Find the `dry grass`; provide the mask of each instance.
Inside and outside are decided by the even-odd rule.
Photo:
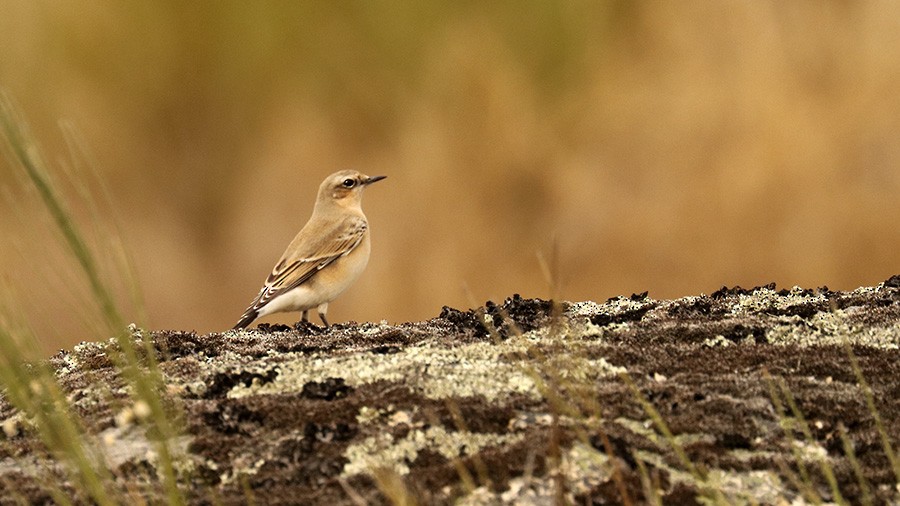
[[[130,280],[128,269],[120,264],[124,271],[106,271],[100,259],[115,256],[88,241],[82,226],[73,218],[72,203],[61,195],[58,188],[59,181],[30,133],[26,123],[8,96],[0,95],[0,150],[11,167],[18,172],[25,191],[32,191],[51,227],[46,229],[67,253],[71,271],[89,291],[79,304],[80,314],[100,336],[112,335],[117,348],[109,356],[117,368],[135,406],[140,403],[147,407],[146,433],[158,456],[160,476],[168,504],[183,504],[183,498],[177,486],[171,442],[178,433],[180,420],[176,408],[166,405],[165,390],[152,343],[142,339],[144,349],[139,349],[133,334],[138,327],[129,327],[111,280]],[[4,291],[5,302],[0,309],[0,386],[12,405],[27,419],[48,450],[62,463],[75,487],[97,504],[114,504],[121,501],[121,493],[114,488],[107,462],[96,441],[85,433],[70,400],[57,383],[54,372],[39,353],[40,337],[31,331],[32,324],[17,303],[15,289]],[[82,205],[98,209],[96,199],[84,188]],[[138,293],[140,288],[132,286],[129,292]],[[106,240],[107,244],[121,244],[116,240]]]

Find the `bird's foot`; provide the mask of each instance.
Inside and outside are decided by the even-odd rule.
[[[320,334],[327,327],[322,327],[311,322],[307,320],[302,320],[295,323],[294,329],[305,334],[309,335],[313,335]]]
[[[276,323],[275,324],[263,323],[259,323],[256,329],[262,332],[267,333],[288,331],[291,329],[288,325]]]

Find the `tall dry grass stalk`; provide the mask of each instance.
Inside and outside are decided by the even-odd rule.
[[[98,328],[114,336],[115,347],[109,346],[109,354],[129,388],[133,403],[143,402],[150,410],[147,426],[147,436],[154,442],[167,499],[170,504],[180,504],[184,502],[178,487],[171,444],[178,432],[178,412],[163,398],[164,386],[157,365],[156,353],[149,339],[141,339],[143,348],[139,354],[135,344],[135,338],[117,301],[112,287],[82,229],[76,222],[66,201],[54,184],[50,170],[28,130],[26,122],[17,112],[11,98],[4,94],[0,98],[0,122],[6,148],[14,165],[24,172],[26,182],[32,186],[60,235],[63,243],[81,271],[83,281],[89,286],[89,298],[83,301],[84,312],[94,315]],[[114,490],[108,487],[109,473],[96,446],[81,429],[51,371],[27,351],[35,349],[36,337],[22,334],[22,326],[0,327],[0,345],[6,365],[0,377],[15,406],[36,422],[36,430],[49,449],[69,463],[69,467],[92,498],[102,504],[112,504]],[[135,282],[130,272],[125,271],[123,278]],[[84,193],[89,205],[95,205],[90,194]],[[131,293],[139,292],[138,287],[132,287]]]

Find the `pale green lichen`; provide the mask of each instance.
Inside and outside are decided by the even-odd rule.
[[[101,449],[106,460],[112,467],[116,468],[127,462],[146,462],[155,467],[159,458],[156,450],[157,444],[148,438],[144,428],[130,424],[122,427],[116,426],[108,428],[98,434],[98,439],[102,444]],[[192,463],[188,462],[191,458],[187,451],[188,445],[192,438],[188,436],[179,436],[169,441],[175,463],[181,468],[187,469],[192,467]]]
[[[807,463],[814,463],[829,459],[827,450],[818,444],[805,441],[793,440],[792,445],[795,455]]]
[[[726,339],[723,335],[719,334],[712,338],[707,338],[701,343],[703,346],[712,348],[715,347],[727,347],[734,344],[730,341]]]
[[[383,411],[378,409],[367,406],[362,406],[359,411],[356,417],[357,424],[363,425],[375,422],[384,414]]]
[[[19,435],[23,428],[24,417],[21,412],[17,412],[0,422],[3,432],[7,439],[11,439]]]
[[[636,434],[642,436],[657,445],[659,445],[662,440],[662,436],[653,429],[653,424],[652,420],[638,421],[622,417],[618,417],[613,421]]]
[[[356,417],[357,422],[360,426],[373,425],[392,428],[402,425],[413,428],[419,428],[423,426],[424,422],[416,417],[419,410],[417,406],[410,410],[395,410],[394,405],[388,405],[387,407],[380,409],[364,406],[360,407],[359,412]]]
[[[409,474],[409,465],[415,461],[421,451],[428,450],[439,454],[448,459],[453,459],[477,453],[486,447],[511,445],[521,441],[525,436],[521,434],[506,435],[498,434],[486,434],[463,431],[448,431],[442,426],[433,426],[423,430],[410,431],[404,438],[394,439],[388,432],[365,438],[362,442],[350,444],[344,454],[348,461],[342,473],[345,476],[372,472],[377,469],[388,468],[401,475]]]
[[[798,316],[788,317],[783,317],[765,333],[767,341],[774,344],[808,346],[836,346],[848,344],[875,347],[885,349],[897,349],[900,344],[900,327],[895,326],[879,327],[865,326],[852,323],[844,310],[836,310],[827,312],[821,312],[803,321]]]
[[[668,465],[661,455],[637,449],[635,457],[652,466],[666,471],[671,485],[682,483],[695,487],[698,491],[697,501],[702,504],[714,505],[723,503],[740,505],[757,504],[770,504],[789,503],[797,494],[787,488],[776,473],[771,471],[728,471],[720,469],[710,469],[702,481],[687,471]]]
[[[771,318],[766,334],[767,341],[776,344],[807,346],[830,346],[848,344],[890,349],[900,349],[900,327],[893,325],[874,326],[863,323],[855,323],[850,315],[856,308],[842,310],[830,307],[828,294],[824,292],[813,292],[796,287],[783,294],[767,288],[756,289],[752,293],[735,295],[737,302],[730,304],[730,317],[737,318],[764,315]],[[638,302],[627,298],[614,299],[604,304],[589,301],[570,303],[566,313],[572,321],[595,327],[586,332],[602,339],[605,334],[627,331],[634,326],[630,323],[610,323],[601,327],[590,323],[589,319],[598,315],[614,317],[624,312],[638,310],[654,305],[641,319],[647,321],[668,316],[668,308],[690,306],[703,297],[690,296],[679,299],[658,302],[647,299]],[[854,297],[871,297],[886,288],[880,286],[859,288],[845,294]],[[790,316],[792,309],[797,307],[819,307],[823,309],[808,317]],[[704,339],[702,345],[710,347],[732,344],[723,335]],[[750,332],[743,342],[755,342]],[[786,316],[768,316],[773,313]]]
[[[738,449],[734,449],[729,452],[729,455],[741,462],[749,462],[755,459],[763,459],[769,461],[773,460],[779,456],[779,453],[771,451],[756,450]]]
[[[250,476],[257,474],[264,464],[266,463],[266,459],[249,460],[245,458],[240,457],[234,464],[231,470],[220,473],[220,484],[227,485],[234,482],[239,482],[243,477]]]
[[[634,433],[644,437],[660,448],[673,445],[683,446],[700,442],[712,443],[716,440],[714,436],[706,434],[701,434],[683,433],[674,435],[672,441],[668,440],[654,429],[655,424],[652,420],[638,421],[622,417],[618,417],[614,421]]]
[[[612,469],[609,463],[609,457],[605,454],[592,447],[577,441],[566,453],[562,459],[561,470],[570,490],[576,494],[585,494],[608,480],[612,475]]]
[[[283,354],[279,364],[268,366],[267,372],[273,368],[279,373],[274,380],[264,384],[238,385],[228,393],[229,397],[236,398],[251,395],[270,394],[300,391],[308,382],[321,382],[329,378],[342,378],[347,385],[355,387],[381,381],[404,382],[409,389],[430,399],[441,399],[480,396],[491,400],[502,399],[514,395],[522,395],[536,399],[540,398],[539,390],[524,364],[514,357],[525,357],[530,347],[560,339],[544,332],[531,333],[496,344],[480,342],[451,347],[429,343],[407,347],[394,354],[376,354],[361,352],[339,354]],[[616,374],[625,370],[610,364],[603,358],[593,359],[582,358],[577,351],[568,354],[552,356],[550,364],[563,377],[579,381],[591,380]]]
[[[659,302],[649,298],[639,300],[623,297],[618,297],[601,304],[592,301],[588,301],[569,303],[565,313],[571,320],[580,320],[586,317],[592,317],[600,315],[608,317],[613,317],[627,313],[655,307]],[[621,324],[611,324],[614,325],[623,325]]]
[[[823,293],[810,293],[796,286],[786,295],[782,295],[773,290],[765,288],[757,289],[753,293],[738,295],[738,303],[732,306],[732,315],[740,315],[750,313],[758,313],[775,310],[786,310],[797,305],[808,304],[827,303],[827,296]]]
[[[74,353],[65,353],[62,358],[62,363],[57,366],[54,372],[56,377],[59,378],[65,377],[75,371],[80,370],[81,366],[80,362]]]
[[[603,306],[593,301],[582,301],[578,302],[569,302],[565,314],[571,317],[589,317],[600,313],[604,311]]]
[[[698,500],[701,504],[716,505],[721,503],[716,497],[716,493],[720,493],[725,496],[727,503],[733,505],[778,504],[795,495],[786,489],[780,477],[774,472],[761,470],[741,472],[713,469],[707,476],[707,487],[713,487],[713,489],[707,488]]]
[[[589,446],[576,442],[573,446],[565,451],[557,468],[539,477],[519,477],[509,480],[507,489],[501,492],[496,492],[484,486],[478,488],[456,502],[459,506],[498,505],[540,505],[556,503],[558,482],[552,476],[561,475],[566,486],[565,499],[567,504],[578,504],[575,496],[587,494],[612,478],[612,469],[607,455]]]

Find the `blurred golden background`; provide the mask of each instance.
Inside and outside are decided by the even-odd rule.
[[[0,86],[15,99],[52,164],[66,166],[70,156],[60,119],[81,137],[111,195],[112,206],[139,278],[151,327],[220,332],[233,326],[286,246],[308,217],[322,177],[342,167],[390,176],[365,194],[364,205],[373,233],[373,256],[363,278],[331,306],[330,321],[421,320],[437,315],[442,305],[465,307],[514,294],[550,296],[537,254],[552,257],[557,244],[558,293],[567,300],[596,299],[646,290],[658,299],[712,291],[724,284],[824,285],[840,290],[877,283],[900,269],[900,3],[888,1],[735,1],[259,2],[223,1],[0,0]],[[0,254],[4,276],[51,349],[90,338],[79,319],[75,276],[61,273],[64,254],[6,158],[0,167],[4,194]],[[261,320],[293,323],[297,313]]]

